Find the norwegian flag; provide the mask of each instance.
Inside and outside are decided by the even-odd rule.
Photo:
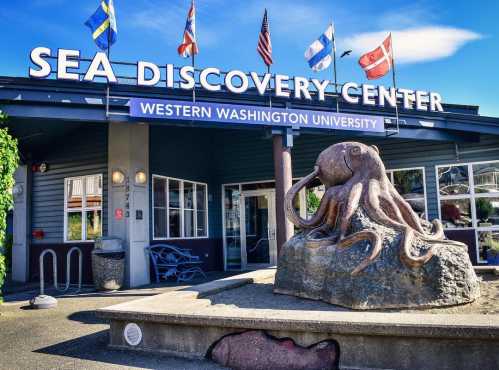
[[[187,58],[192,56],[198,54],[199,51],[196,40],[195,15],[195,9],[194,0],[192,0],[190,9],[188,13],[186,24],[184,32],[182,44],[178,48],[178,52],[181,57]]]
[[[361,56],[358,62],[365,72],[368,79],[371,80],[380,78],[384,76],[392,69],[393,65],[393,60],[392,37],[390,33],[380,46],[373,50]]]
[[[264,62],[268,67],[273,64],[272,53],[272,47],[269,28],[267,13],[266,8],[265,11],[259,36],[258,44],[257,49],[258,52],[261,56]]]

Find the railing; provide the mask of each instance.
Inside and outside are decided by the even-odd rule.
[[[126,85],[137,85],[137,74],[138,62],[128,62],[110,61],[112,67],[119,84]],[[79,61],[79,69],[74,69],[70,72],[77,74],[82,82],[88,68],[93,59],[79,57],[81,58],[72,58],[70,60]],[[339,83],[335,84],[331,75],[331,80],[326,90],[329,96],[337,96],[336,91],[341,91],[343,84]],[[51,69],[50,76],[55,78],[57,75],[57,56],[46,56],[45,59],[53,63],[50,63]],[[161,76],[157,84],[158,85],[166,86],[167,81],[166,76],[166,64],[157,64],[161,74]],[[179,77],[180,69],[184,66],[174,66],[174,88],[179,88],[182,81]],[[312,94],[316,93],[317,89],[311,82],[312,79],[309,79],[309,89]],[[295,89],[293,76],[290,76],[289,83],[289,91]],[[275,82],[273,73],[269,83],[269,89],[275,88]],[[228,71],[220,71],[220,80],[223,82]],[[198,68],[194,68],[195,74],[198,76],[203,69]],[[105,78],[97,76],[96,81],[108,82]],[[250,72],[244,72],[250,81],[253,81]],[[256,73],[260,78],[264,77],[265,73]],[[198,79],[196,79],[196,88],[201,86]]]

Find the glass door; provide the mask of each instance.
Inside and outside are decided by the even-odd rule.
[[[241,244],[241,260],[242,268],[255,268],[272,265],[275,265],[277,260],[275,216],[275,194],[273,190],[259,190],[253,191],[241,192],[241,222],[240,226]]]

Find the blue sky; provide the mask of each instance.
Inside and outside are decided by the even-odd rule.
[[[306,47],[324,31],[329,21],[334,20],[339,51],[354,49],[353,55],[340,60],[338,66],[339,81],[367,82],[357,62],[359,53],[376,47],[388,31],[394,32],[394,48],[397,61],[398,87],[440,92],[445,102],[479,105],[481,115],[499,116],[499,28],[496,23],[499,16],[499,0],[483,0],[475,2],[461,0],[415,1],[390,0],[384,1],[360,0],[353,1],[313,0],[197,0],[197,29],[200,54],[197,59],[197,67],[216,66],[224,70],[233,69],[264,71],[264,66],[255,49],[264,7],[268,8],[275,63],[272,71],[285,74],[324,78],[331,77],[331,71],[316,73],[309,69],[303,55]],[[0,75],[27,76],[30,50],[37,46],[78,49],[86,56],[91,57],[97,51],[88,30],[83,24],[99,4],[99,0],[10,0],[0,8],[0,20],[3,46],[0,50]],[[133,62],[144,59],[159,64],[172,63],[179,65],[188,63],[177,55],[176,48],[181,40],[186,14],[191,0],[115,0],[118,25],[118,42],[113,46],[112,59]],[[391,79],[386,77],[374,83],[390,85]]]

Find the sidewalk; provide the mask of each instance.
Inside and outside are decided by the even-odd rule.
[[[55,297],[83,297],[97,294],[99,296],[131,296],[140,297],[160,294],[173,288],[181,289],[185,287],[203,283],[208,281],[220,279],[235,274],[226,272],[215,271],[206,273],[207,280],[200,276],[195,277],[191,282],[176,283],[175,281],[163,281],[159,283],[153,283],[136,288],[109,292],[98,292],[90,285],[84,285],[79,293],[74,294],[76,288],[70,288],[67,294],[63,294],[54,288],[52,283],[46,283],[45,294]],[[34,282],[26,283],[17,283],[9,281],[2,290],[4,297],[4,304],[26,302],[39,294],[40,284]]]
[[[37,282],[21,283],[12,281],[11,277],[11,273],[7,273],[4,286],[2,288],[2,294],[5,296],[15,293],[26,291],[39,289],[39,283]]]

